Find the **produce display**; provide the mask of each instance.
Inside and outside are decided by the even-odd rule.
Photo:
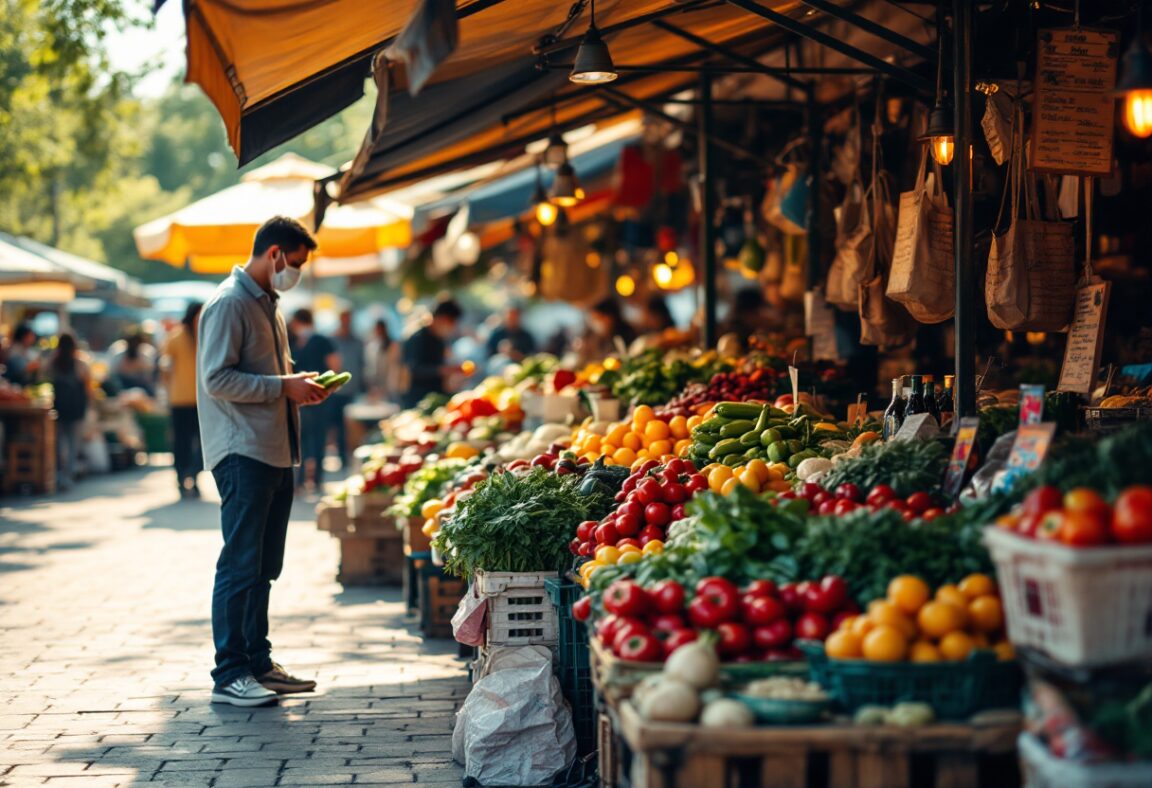
[[[1046,485],[1032,490],[1016,508],[997,519],[996,524],[1025,537],[1056,541],[1077,548],[1114,544],[1152,544],[1152,485],[1135,485],[1124,489],[1111,504],[1092,488],[1079,487],[1062,494],[1058,487]]]
[[[780,379],[779,373],[767,368],[758,368],[750,372],[737,371],[721,372],[714,375],[708,383],[697,382],[687,385],[681,393],[656,410],[657,417],[667,421],[676,416],[689,417],[709,408],[715,403],[728,401],[741,402],[752,400],[770,401],[775,399]]]
[[[780,405],[733,402],[717,403],[711,415],[691,430],[692,443],[687,456],[696,461],[715,461],[734,468],[755,459],[776,463],[785,463],[794,471],[804,460],[825,456],[819,449],[824,440],[841,440],[847,436],[840,426],[809,410],[805,405],[784,409],[792,403],[779,400]],[[826,459],[833,453],[828,450]]]

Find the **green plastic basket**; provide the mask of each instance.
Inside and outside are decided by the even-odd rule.
[[[557,612],[558,646],[556,662],[556,672],[563,692],[571,708],[579,754],[586,754],[596,749],[596,723],[597,717],[592,679],[587,626],[573,617],[571,608],[573,603],[582,595],[583,589],[576,583],[564,578],[547,578],[545,582],[545,590]]]
[[[828,659],[822,643],[807,641],[796,644],[808,656],[811,679],[824,687],[843,710],[852,713],[864,705],[890,706],[902,702],[922,702],[931,705],[939,719],[962,720],[984,709],[1019,706],[1018,683],[1010,681],[1013,663],[998,663],[995,654],[989,651],[975,651],[966,661],[933,663],[891,663],[860,660]]]

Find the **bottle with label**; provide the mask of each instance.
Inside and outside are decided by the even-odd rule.
[[[904,412],[904,399],[902,395],[902,377],[892,379],[892,399],[884,414],[882,434],[883,439],[887,440],[893,437],[899,429],[903,422]]]
[[[911,393],[904,410],[904,418],[906,419],[912,416],[928,412],[924,396],[922,375],[911,375]]]
[[[942,419],[952,419],[955,410],[953,394],[954,375],[944,375],[944,387],[937,399],[937,408]]]
[[[938,407],[937,400],[937,388],[934,383],[934,376],[930,375],[923,375],[923,391],[925,403],[928,412],[932,415],[938,426],[941,424],[941,414]]]

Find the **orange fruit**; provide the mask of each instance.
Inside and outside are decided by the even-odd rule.
[[[994,644],[993,649],[997,655],[997,658],[1001,661],[1010,661],[1015,659],[1015,653],[1013,645],[1007,640]]]
[[[629,468],[636,459],[635,450],[625,447],[617,449],[612,455],[612,458],[615,463]]]
[[[633,425],[641,430],[656,417],[653,410],[649,405],[639,405],[634,412],[632,418]]]
[[[884,601],[878,601],[869,605],[869,617],[877,627],[887,626],[895,628],[902,633],[906,638],[911,639],[916,636],[916,625],[903,612],[900,608],[890,602]]]
[[[851,631],[858,637],[862,639],[877,626],[867,615],[860,615],[855,617],[851,625]]]
[[[749,461],[745,468],[749,471],[753,472],[758,480],[762,484],[768,481],[771,473],[770,468],[764,460],[756,458]]]
[[[998,631],[1003,627],[1004,619],[1002,605],[999,598],[991,595],[978,597],[970,602],[967,607],[969,618],[973,627],[977,630],[984,633],[990,633]]]
[[[671,436],[678,440],[688,438],[690,434],[690,429],[688,425],[688,419],[683,416],[674,416],[668,424]]]
[[[608,545],[602,545],[595,549],[595,561],[605,564],[615,564],[623,552],[614,546]]]
[[[654,457],[662,457],[671,454],[673,450],[673,446],[672,442],[666,439],[661,439],[650,443],[648,449],[649,453]]]
[[[931,596],[931,592],[927,584],[919,578],[911,575],[903,575],[893,579],[889,584],[887,591],[888,600],[894,604],[907,614],[914,616]]]
[[[959,590],[970,600],[974,599],[978,597],[997,594],[997,587],[995,581],[986,575],[982,574],[973,574],[964,578],[959,584]]]
[[[835,659],[858,659],[863,656],[863,647],[860,638],[851,632],[841,629],[829,636],[825,643],[825,650],[828,657]]]
[[[629,449],[635,452],[641,449],[645,444],[645,442],[640,434],[633,432],[629,432],[624,435],[621,447]]]
[[[842,619],[838,629],[839,630],[851,631],[852,627],[858,616],[854,615],[848,615]]]
[[[700,425],[703,421],[703,417],[699,415],[695,415],[688,418],[686,423],[689,433],[693,429]]]
[[[925,604],[918,614],[917,620],[921,631],[926,637],[939,638],[963,629],[966,624],[967,615],[965,609],[945,602],[938,602],[934,601]]]
[[[942,637],[939,643],[939,650],[943,658],[948,661],[960,661],[968,658],[969,654],[977,647],[971,636],[961,631],[953,631]]]
[[[873,661],[890,662],[903,661],[908,651],[908,641],[903,632],[893,626],[881,625],[874,629],[865,636],[862,645],[862,652],[865,659]]]
[[[755,493],[759,493],[761,486],[760,480],[755,472],[750,469],[746,468],[738,474],[739,482]]]
[[[635,551],[623,552],[617,561],[617,565],[622,566],[637,563],[642,560],[643,554],[638,550]]]
[[[967,608],[969,600],[959,589],[955,584],[948,584],[938,588],[934,599],[939,602],[943,602],[955,605],[962,608]]]
[[[651,441],[664,440],[670,438],[672,434],[669,424],[658,419],[654,419],[646,424],[643,431],[645,437]]]
[[[603,442],[611,445],[620,446],[623,441],[625,436],[629,431],[627,423],[619,423],[610,428],[603,439]]]
[[[720,492],[725,482],[732,478],[734,474],[733,469],[727,466],[719,465],[712,470],[708,475],[709,488],[714,492]]]
[[[677,440],[674,446],[674,453],[679,457],[687,456],[692,446],[692,439],[687,438]]]
[[[722,483],[719,491],[721,495],[727,496],[740,484],[740,480],[735,477],[731,477]]]
[[[916,663],[941,662],[942,658],[940,652],[935,645],[927,641],[919,640],[912,644],[909,654],[909,661]]]

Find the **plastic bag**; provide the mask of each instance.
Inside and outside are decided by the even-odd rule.
[[[453,735],[453,758],[464,766],[466,776],[484,785],[519,786],[549,785],[555,775],[575,760],[577,746],[570,712],[564,701],[559,683],[553,674],[551,651],[542,647],[495,648],[489,659],[487,675],[476,683],[458,713]]]
[[[475,580],[459,602],[457,610],[453,616],[451,622],[454,637],[460,644],[475,646],[482,646],[485,642],[488,599],[476,593]]]

